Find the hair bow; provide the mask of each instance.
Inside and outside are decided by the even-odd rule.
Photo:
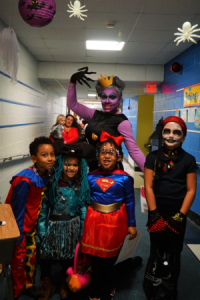
[[[115,137],[111,135],[103,130],[102,131],[102,132],[100,136],[100,142],[103,142],[108,140],[109,139],[113,139],[119,147],[120,143],[121,144],[124,139],[122,135],[121,135],[117,137]]]

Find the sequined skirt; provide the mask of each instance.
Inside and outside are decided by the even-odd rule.
[[[76,246],[79,240],[80,228],[80,217],[78,216],[68,220],[63,220],[55,221],[49,220],[47,226],[47,231],[41,246],[40,251],[40,256],[42,259],[65,260],[73,258],[75,251]]]

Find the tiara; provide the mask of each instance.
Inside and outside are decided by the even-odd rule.
[[[102,74],[100,74],[101,78],[102,79],[98,78],[100,82],[102,87],[104,87],[104,88],[109,86],[112,85],[113,81],[113,74],[110,78],[109,80],[106,74],[105,75],[105,79]]]

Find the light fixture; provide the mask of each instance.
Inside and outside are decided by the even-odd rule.
[[[89,94],[88,93],[88,97],[96,97],[96,94],[91,94],[93,93]]]
[[[84,100],[84,103],[87,104],[101,104],[101,101],[94,101]]]
[[[117,51],[121,51],[125,43],[126,42],[110,41],[101,41],[91,40],[87,40],[86,43],[86,49],[91,50],[108,50]]]

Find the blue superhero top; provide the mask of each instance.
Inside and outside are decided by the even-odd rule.
[[[125,203],[127,213],[128,221],[128,226],[136,226],[135,213],[135,203],[134,196],[133,179],[130,175],[123,171],[119,169],[115,169],[114,171],[110,171],[98,169],[88,174],[88,179],[91,191],[91,200],[103,205],[107,205],[122,201]]]

